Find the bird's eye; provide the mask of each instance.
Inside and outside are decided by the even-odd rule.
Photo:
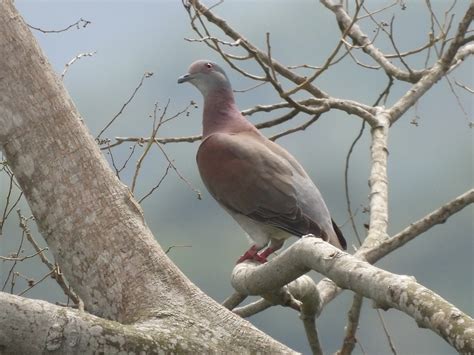
[[[206,63],[206,67],[210,69],[213,67],[212,63]]]

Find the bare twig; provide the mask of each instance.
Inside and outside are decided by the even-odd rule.
[[[245,89],[233,89],[233,92],[236,93],[243,93],[248,92],[266,84],[266,82],[262,82]]]
[[[348,321],[345,330],[345,334],[342,347],[336,354],[339,355],[347,355],[351,354],[357,342],[356,336],[355,336],[359,322],[360,314],[363,301],[363,297],[358,294],[354,294],[352,305],[347,315]]]
[[[92,52],[86,53],[81,53],[77,55],[66,64],[61,75],[61,79],[63,79],[70,67],[71,66],[78,60],[84,57],[90,57],[97,53],[96,52],[96,51]]]
[[[23,192],[18,185],[15,178],[13,173],[9,167],[6,161],[0,161],[0,172],[4,172],[8,177],[8,190],[7,195],[5,199],[5,203],[2,214],[0,220],[0,235],[1,235],[4,224],[11,213],[16,207],[20,201],[22,196],[23,196]],[[13,194],[14,187],[19,188],[20,192],[13,203],[11,203],[11,199]]]
[[[107,153],[110,157],[112,165],[115,171],[115,173],[118,179],[120,179],[120,173],[119,169],[116,165],[115,160],[110,144],[110,140],[105,140],[105,141],[107,145]]]
[[[166,114],[170,102],[169,98],[168,101],[164,108],[164,109],[160,117],[159,125],[155,125],[156,121],[156,116],[158,107],[158,103],[155,103],[154,112],[153,111],[154,122],[153,126],[152,133],[148,142],[147,143],[143,152],[139,159],[137,160],[136,167],[133,177],[131,187],[131,192],[134,193],[138,175],[144,160],[153,144],[155,140],[156,135],[160,127],[164,117]]]
[[[461,83],[456,80],[454,80],[454,83],[458,86],[462,88],[468,92],[472,94],[474,94],[474,90],[470,88],[464,84]]]
[[[67,31],[72,28],[74,27],[77,29],[86,28],[92,22],[81,18],[79,20],[63,29],[59,30],[46,30],[27,24],[28,27],[46,34],[49,33],[59,33]]]
[[[349,190],[349,165],[351,156],[356,145],[362,136],[365,128],[366,121],[363,121],[360,129],[357,135],[352,143],[346,156],[345,162],[344,179],[345,194],[346,200],[346,204],[350,222],[355,235],[360,246],[362,244],[362,240],[359,234],[354,218],[354,214],[352,211],[350,195]]]
[[[161,151],[172,168],[180,179],[194,192],[195,192],[198,199],[201,200],[202,198],[201,192],[197,189],[182,175],[169,157],[160,143],[156,142],[155,143],[156,145]]]
[[[33,254],[24,256],[21,257],[15,254],[12,254],[10,257],[0,256],[0,260],[5,261],[16,261],[20,262],[34,257],[46,250],[48,250],[48,248],[46,247],[44,248],[43,248]]]
[[[450,77],[449,79],[449,75],[446,75],[445,78],[448,84],[449,88],[451,92],[455,98],[456,102],[457,102],[458,106],[463,114],[464,117],[469,123],[470,121],[469,115],[464,107],[460,98],[455,89],[455,88],[452,83]]]
[[[26,236],[27,239],[33,247],[42,262],[50,271],[54,278],[65,294],[69,298],[76,304],[78,304],[82,301],[80,299],[67,283],[60,270],[58,265],[53,264],[46,256],[34,238],[28,226],[28,222],[32,217],[27,218],[22,215],[20,210],[16,210],[19,218],[19,225],[22,230],[22,236]]]
[[[236,47],[240,45],[241,41],[240,39],[235,40],[237,41],[232,42],[224,41],[219,39],[215,37],[209,36],[205,36],[207,37],[197,38],[199,39],[184,38],[186,41],[191,42],[203,42],[211,40],[215,42],[217,42],[221,44],[233,47]]]
[[[161,177],[156,185],[152,187],[152,189],[139,200],[138,203],[140,203],[140,204],[148,197],[153,194],[154,191],[158,189],[166,177],[168,173],[170,168],[171,168],[171,164],[169,162],[168,165],[162,177]]]
[[[18,262],[19,261],[14,261],[9,271],[2,287],[2,291],[4,291],[11,277],[11,280],[10,293],[13,293],[14,288],[15,284],[15,279],[14,270]],[[22,251],[24,241],[25,233],[22,233],[19,245],[15,254],[15,255],[19,255]]]
[[[114,167],[118,178],[119,177],[120,179],[119,175],[126,167],[128,163],[132,157],[134,155],[137,144],[137,142],[130,147],[130,152],[128,156],[125,160],[121,167],[118,170],[114,164]],[[110,148],[109,149],[110,154],[112,154]]]
[[[18,292],[18,296],[21,296],[43,281],[48,277],[55,273],[55,270],[53,269],[46,274],[40,279],[37,281],[32,282],[27,288],[19,293]]]
[[[99,133],[96,138],[97,141],[101,136],[110,126],[123,112],[124,110],[127,106],[134,98],[137,93],[143,84],[145,79],[150,77],[154,74],[151,72],[145,72],[142,77],[139,83],[128,100],[124,103],[119,111],[106,125]]]
[[[388,32],[388,36],[396,53],[398,58],[405,68],[406,68],[410,75],[414,75],[412,70],[406,62],[398,49],[397,44],[396,46],[395,40],[393,35],[393,31],[395,16],[392,16],[390,24],[390,31]],[[385,31],[385,29],[381,28]]]
[[[359,21],[365,18],[370,17],[377,14],[382,12],[398,4],[399,2],[399,0],[394,0],[392,3],[385,6],[379,9],[370,11],[364,6],[364,10],[365,10],[367,14],[362,16],[359,16],[358,19]],[[344,10],[347,11],[347,8]]]
[[[294,132],[303,131],[319,119],[320,115],[315,115],[305,123],[293,128],[283,131],[268,138],[273,141],[274,141],[284,136],[294,133]]]
[[[193,247],[190,245],[173,245],[169,246],[165,251],[165,254],[167,254],[174,248],[184,248]]]
[[[394,345],[388,330],[387,326],[383,317],[381,313],[380,309],[376,309],[379,319],[382,325],[382,328],[383,330],[389,345],[391,351],[393,355],[397,355],[397,353]]]

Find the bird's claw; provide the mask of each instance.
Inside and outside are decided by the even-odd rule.
[[[267,261],[267,260],[266,256],[263,256],[259,254],[255,254],[253,258],[253,260],[258,262],[262,264],[266,263]]]
[[[258,262],[262,264],[267,262],[267,258],[264,256],[262,256],[257,253],[253,255],[250,254],[252,253],[246,252],[237,260],[237,264],[238,264],[244,261],[249,260]]]

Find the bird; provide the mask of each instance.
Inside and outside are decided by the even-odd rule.
[[[253,260],[262,263],[267,261],[268,256],[282,247],[285,240],[292,236],[301,237],[311,234],[324,240],[340,249],[346,250],[347,245],[342,233],[331,217],[327,207],[319,190],[299,162],[285,149],[267,138],[248,120],[242,115],[236,104],[231,84],[227,75],[221,66],[209,60],[198,60],[190,65],[187,73],[178,78],[178,84],[189,83],[195,86],[201,93],[204,99],[202,139],[196,155],[197,166],[201,177],[208,191],[223,209],[229,213],[250,238],[252,245],[237,261]]]

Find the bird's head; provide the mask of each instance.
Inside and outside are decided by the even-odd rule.
[[[194,85],[201,93],[205,98],[209,92],[224,89],[231,89],[230,83],[223,69],[215,63],[207,60],[200,60],[193,63],[188,69],[188,73],[178,78],[178,83],[188,82]]]

